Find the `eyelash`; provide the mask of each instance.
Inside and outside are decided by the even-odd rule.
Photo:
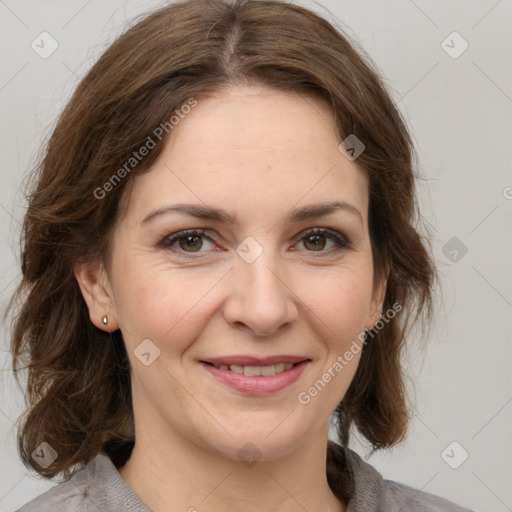
[[[193,258],[198,258],[193,254],[200,254],[205,251],[188,252],[183,250],[171,247],[176,242],[181,238],[188,236],[198,236],[203,237],[212,242],[216,242],[214,239],[206,234],[206,230],[200,229],[191,229],[174,233],[163,238],[160,243],[159,246],[164,249],[169,249],[178,252],[186,257]],[[329,250],[311,251],[306,251],[313,253],[324,253],[337,252],[343,250],[349,250],[351,246],[350,242],[340,234],[335,231],[325,228],[312,228],[304,234],[304,236],[300,238],[299,242],[303,241],[309,237],[316,235],[325,235],[333,241],[338,246]]]

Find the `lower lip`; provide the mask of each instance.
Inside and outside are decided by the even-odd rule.
[[[221,370],[209,364],[201,362],[200,364],[215,378],[222,383],[242,393],[249,395],[271,395],[285,388],[295,382],[299,377],[310,361],[304,361],[295,365],[291,368],[273,376],[247,376],[243,374],[238,374],[230,370]]]

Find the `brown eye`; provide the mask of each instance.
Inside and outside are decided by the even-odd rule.
[[[201,236],[197,235],[185,235],[178,238],[180,248],[187,251],[190,249],[194,252],[200,250],[203,244],[202,239],[201,241]]]
[[[213,240],[202,231],[200,230],[191,230],[189,231],[183,231],[166,236],[159,245],[163,248],[168,249],[179,254],[183,255],[197,253],[203,253],[207,252],[208,246],[205,247],[205,240],[213,246],[214,245]]]
[[[322,250],[326,244],[325,235],[321,234],[308,235],[304,240],[305,247],[314,251]]]
[[[309,231],[301,240],[305,248],[310,252],[325,252],[325,253],[338,250],[349,249],[351,244],[339,233],[323,228],[316,228]],[[332,247],[327,247],[329,240],[332,243]]]

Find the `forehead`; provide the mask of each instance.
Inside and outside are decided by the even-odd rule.
[[[213,153],[216,147],[232,152],[257,153],[270,153],[278,158],[278,149],[313,152],[317,145],[319,151],[324,150],[322,140],[329,144],[336,140],[333,114],[324,100],[299,93],[280,91],[261,86],[232,86],[200,98],[197,107],[185,117],[174,130],[167,146],[170,152],[175,145],[180,145],[181,150],[189,151],[193,148],[188,143],[193,142],[207,149]],[[294,154],[281,154],[292,159]]]
[[[272,209],[275,213],[298,204],[342,200],[355,204],[366,218],[368,195],[366,172],[355,162],[348,160],[338,149],[340,139],[336,132],[334,115],[325,102],[311,96],[274,90],[265,87],[237,86],[197,99],[197,105],[174,127],[163,151],[149,172],[134,177],[135,182],[130,195],[131,209],[139,216],[148,209],[165,202],[200,201],[226,209],[231,205],[235,210],[252,214]]]

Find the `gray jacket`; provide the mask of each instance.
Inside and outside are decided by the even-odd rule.
[[[67,481],[58,484],[15,512],[150,512],[124,481],[108,456],[102,452],[95,457],[84,469],[78,471]],[[348,468],[342,467],[341,461],[347,461],[352,485],[351,495],[348,501],[347,512],[472,512],[445,499],[390,480],[385,480],[377,470],[367,463],[355,452],[347,448],[342,449],[338,445],[337,452],[328,465],[328,472],[338,469],[340,473]],[[333,445],[329,443],[331,450]]]

